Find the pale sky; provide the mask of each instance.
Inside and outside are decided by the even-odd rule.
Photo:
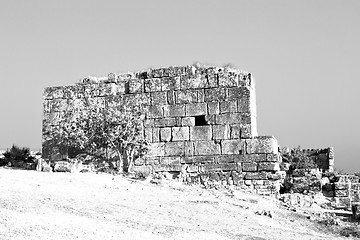
[[[42,93],[45,87],[73,84],[81,78],[88,76],[105,76],[110,72],[122,72],[174,65],[187,65],[197,61],[216,65],[231,63],[241,69],[251,72],[256,80],[258,135],[274,135],[281,146],[312,148],[334,147],[336,168],[352,173],[360,170],[360,127],[360,78],[360,0],[279,1],[209,0],[171,0],[117,1],[34,0],[30,1],[0,0],[0,149],[10,148],[12,144],[41,149]]]

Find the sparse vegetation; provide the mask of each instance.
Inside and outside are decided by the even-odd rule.
[[[292,170],[297,169],[310,169],[317,168],[317,166],[315,162],[311,159],[311,156],[310,156],[301,150],[300,146],[297,147],[291,150],[292,151],[288,153],[284,153],[282,157],[283,157],[283,161],[288,162],[290,165],[290,167]]]

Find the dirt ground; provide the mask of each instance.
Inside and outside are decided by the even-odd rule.
[[[62,239],[175,239],[204,239],[208,240],[235,239],[259,240],[264,239],[287,239],[347,239],[326,231],[324,226],[320,225],[300,214],[281,207],[276,199],[244,193],[204,189],[199,186],[188,186],[172,181],[164,181],[160,184],[107,174],[85,173],[78,174],[62,173],[50,173],[0,168],[0,239]]]

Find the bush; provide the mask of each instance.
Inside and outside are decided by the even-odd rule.
[[[13,145],[10,150],[8,150],[3,154],[5,157],[5,158],[13,160],[24,161],[28,160],[28,159],[30,155],[30,149],[26,147],[21,148],[15,145]]]

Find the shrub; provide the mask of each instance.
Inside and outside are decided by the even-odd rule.
[[[13,145],[10,150],[7,150],[3,155],[8,159],[15,160],[24,161],[28,159],[30,155],[30,149],[26,147],[21,148],[15,145]]]

